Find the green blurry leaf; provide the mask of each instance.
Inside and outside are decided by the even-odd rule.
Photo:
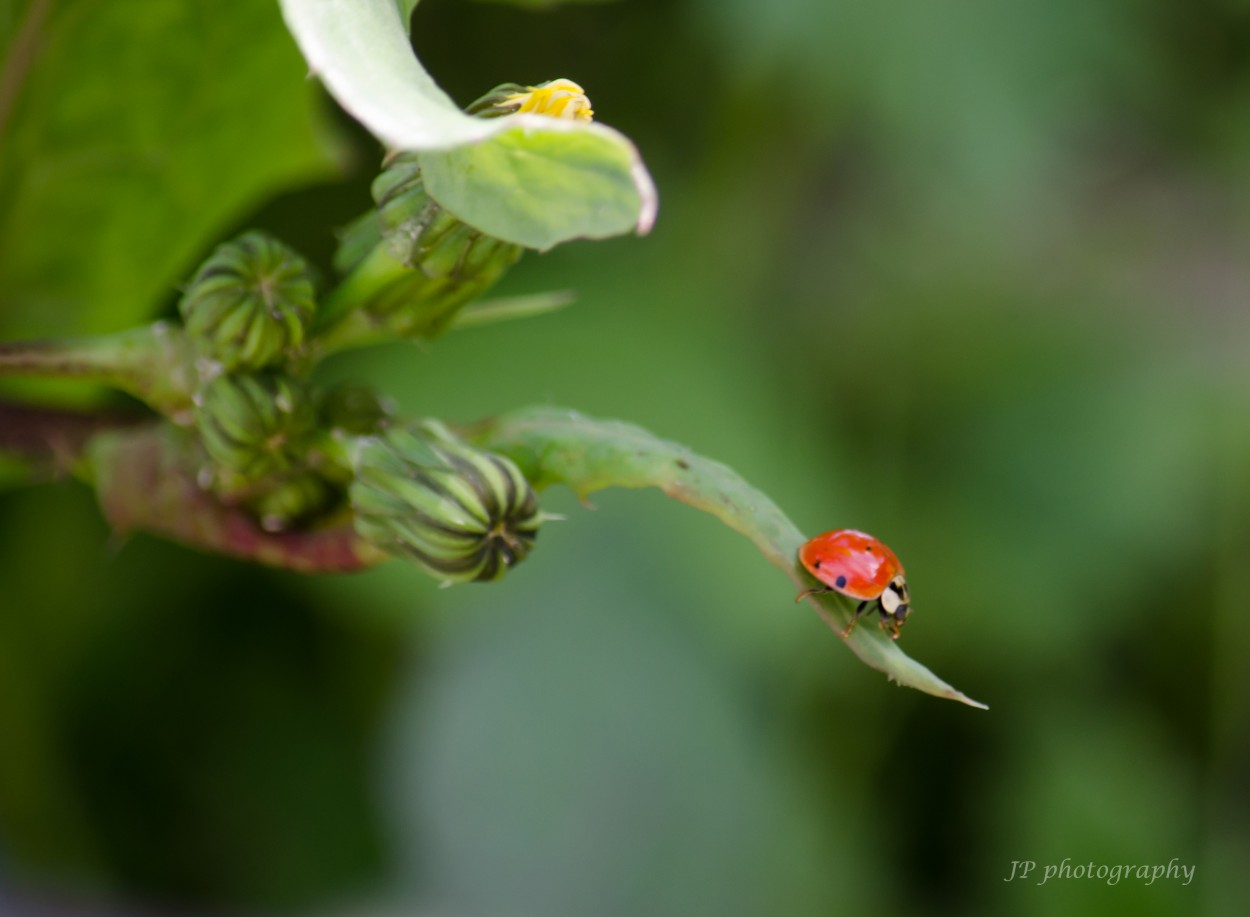
[[[573,238],[603,238],[633,231],[648,232],[655,216],[655,189],[633,143],[604,125],[568,122],[534,114],[485,119],[465,115],[433,81],[413,54],[404,24],[392,0],[282,0],[283,13],[307,60],[340,104],[390,148],[422,151],[428,190],[443,206],[464,221],[500,239],[542,250]]]
[[[797,551],[806,538],[771,500],[751,487],[733,469],[697,455],[684,447],[658,438],[638,427],[617,421],[594,420],[567,410],[542,407],[522,409],[485,422],[472,432],[478,443],[513,458],[537,489],[563,482],[581,498],[607,487],[657,487],[671,497],[709,513],[750,539],[769,562],[783,570],[800,590],[813,585],[797,562]],[[859,628],[845,641],[864,662],[900,684],[977,707],[985,706],[963,695],[901,652],[896,644],[871,628]],[[849,599],[831,592],[808,599],[833,630],[840,631],[853,610]]]
[[[25,24],[2,23],[12,34],[0,81],[13,101],[7,123],[0,119],[0,323],[6,334],[32,336],[108,330],[128,326],[149,315],[162,297],[170,295],[197,255],[232,222],[273,192],[325,175],[332,161],[317,134],[304,68],[270,0],[244,0],[227,4],[198,0],[76,0],[59,3],[36,0],[27,6]]]
[[[791,103],[815,126],[839,129],[849,109],[870,134],[874,151],[892,170],[923,183],[941,203],[1003,208],[1010,218],[1021,211],[1021,195],[1030,191],[1045,200],[1054,192],[1052,170],[1066,143],[1079,138],[1082,127],[1116,118],[1129,94],[1145,105],[1167,90],[1164,61],[1152,60],[1153,42],[1140,4],[1078,0],[1007,0],[935,3],[925,0],[771,0],[692,0],[692,10],[713,43],[720,45],[734,79],[760,86],[779,107]],[[820,98],[820,105],[804,104],[808,98]]]
[[[14,487],[24,486],[30,482],[31,475],[28,463],[13,456],[0,453],[0,491]]]

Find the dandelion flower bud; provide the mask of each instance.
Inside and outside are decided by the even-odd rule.
[[[355,512],[357,533],[378,548],[410,558],[447,583],[496,580],[526,556],[533,547],[541,517],[534,491],[516,466],[505,457],[466,445],[433,420],[412,427],[388,431],[384,436],[363,441],[356,457],[354,481],[348,495]]]
[[[244,369],[259,369],[279,362],[300,348],[315,308],[313,286],[306,263],[296,252],[263,232],[252,231],[220,246],[200,267],[178,305],[188,334],[201,356],[219,363],[229,372]]]
[[[523,86],[516,84],[503,84],[496,87],[470,105],[465,111],[480,117],[496,117],[509,114],[524,113],[540,114],[565,120],[592,121],[594,113],[590,101],[581,86],[569,79],[557,79],[535,86]]]
[[[269,475],[287,471],[301,461],[306,439],[316,426],[316,414],[309,396],[301,383],[284,373],[269,371],[255,374],[222,375],[203,388],[197,400],[197,428],[209,455],[218,466],[245,481],[253,481]]]

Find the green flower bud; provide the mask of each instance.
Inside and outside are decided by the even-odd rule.
[[[301,461],[306,439],[316,427],[316,414],[310,398],[302,383],[283,373],[268,371],[255,374],[222,375],[203,388],[197,398],[197,427],[208,454],[218,466],[242,481],[252,481],[291,469]]]
[[[260,521],[263,528],[269,531],[281,531],[293,528],[325,511],[332,506],[336,498],[336,490],[325,480],[314,472],[298,470],[278,481],[271,487],[247,501],[247,505]]]
[[[384,436],[362,441],[356,457],[356,476],[348,495],[356,514],[356,532],[382,550],[411,558],[446,583],[496,580],[527,555],[533,546],[541,518],[534,491],[514,464],[502,456],[465,445],[436,421],[426,421],[416,426],[388,431]]]
[[[421,174],[418,153],[405,153],[394,156],[373,184],[373,193],[378,206],[379,227],[389,254],[408,269],[404,277],[374,298],[365,308],[373,320],[400,334],[432,336],[443,330],[460,306],[484,293],[518,260],[523,248],[482,233],[450,214],[428,195]]]
[[[188,336],[202,356],[219,363],[228,371],[258,369],[281,361],[300,348],[315,309],[313,285],[305,261],[287,246],[262,232],[252,231],[220,246],[199,269],[179,303]]]
[[[353,222],[343,233],[335,260],[336,269],[349,273],[325,302],[316,327],[317,343],[323,353],[394,338],[433,338],[445,331],[462,307],[492,287],[521,254],[523,248],[482,233],[445,211],[426,193],[417,153],[395,154],[374,183],[374,194],[379,209]]]
[[[320,392],[317,398],[317,409],[322,428],[359,436],[374,434],[389,424],[394,416],[394,405],[380,394],[373,387],[363,383],[347,381]]]

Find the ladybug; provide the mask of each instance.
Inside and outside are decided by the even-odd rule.
[[[811,538],[798,551],[799,560],[811,575],[822,582],[825,586],[806,590],[796,598],[796,602],[810,595],[834,591],[861,601],[850,623],[840,636],[848,637],[861,617],[875,609],[880,615],[880,626],[895,640],[911,609],[908,588],[901,563],[889,548],[873,536],[852,529],[839,529]]]

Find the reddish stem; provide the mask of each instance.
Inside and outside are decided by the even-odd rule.
[[[182,431],[165,422],[154,422],[140,415],[96,413],[13,404],[0,401],[0,453],[9,453],[62,472],[75,468],[93,480],[105,518],[117,532],[148,531],[200,550],[303,573],[354,572],[377,565],[385,556],[359,538],[347,517],[319,529],[277,533],[266,531],[244,510],[221,503],[196,484],[197,462]]]
[[[385,557],[355,534],[350,518],[338,519],[335,524],[303,531],[273,533],[262,529],[253,517],[240,508],[224,505],[197,485],[195,461],[189,454],[180,432],[164,423],[95,438],[89,454],[102,509],[111,526],[119,532],[144,530],[205,551],[303,573],[354,572],[374,566]]]
[[[140,415],[111,412],[89,412],[0,402],[0,451],[42,464],[52,462],[64,470],[80,457],[88,441],[99,432],[132,426],[143,419]]]

